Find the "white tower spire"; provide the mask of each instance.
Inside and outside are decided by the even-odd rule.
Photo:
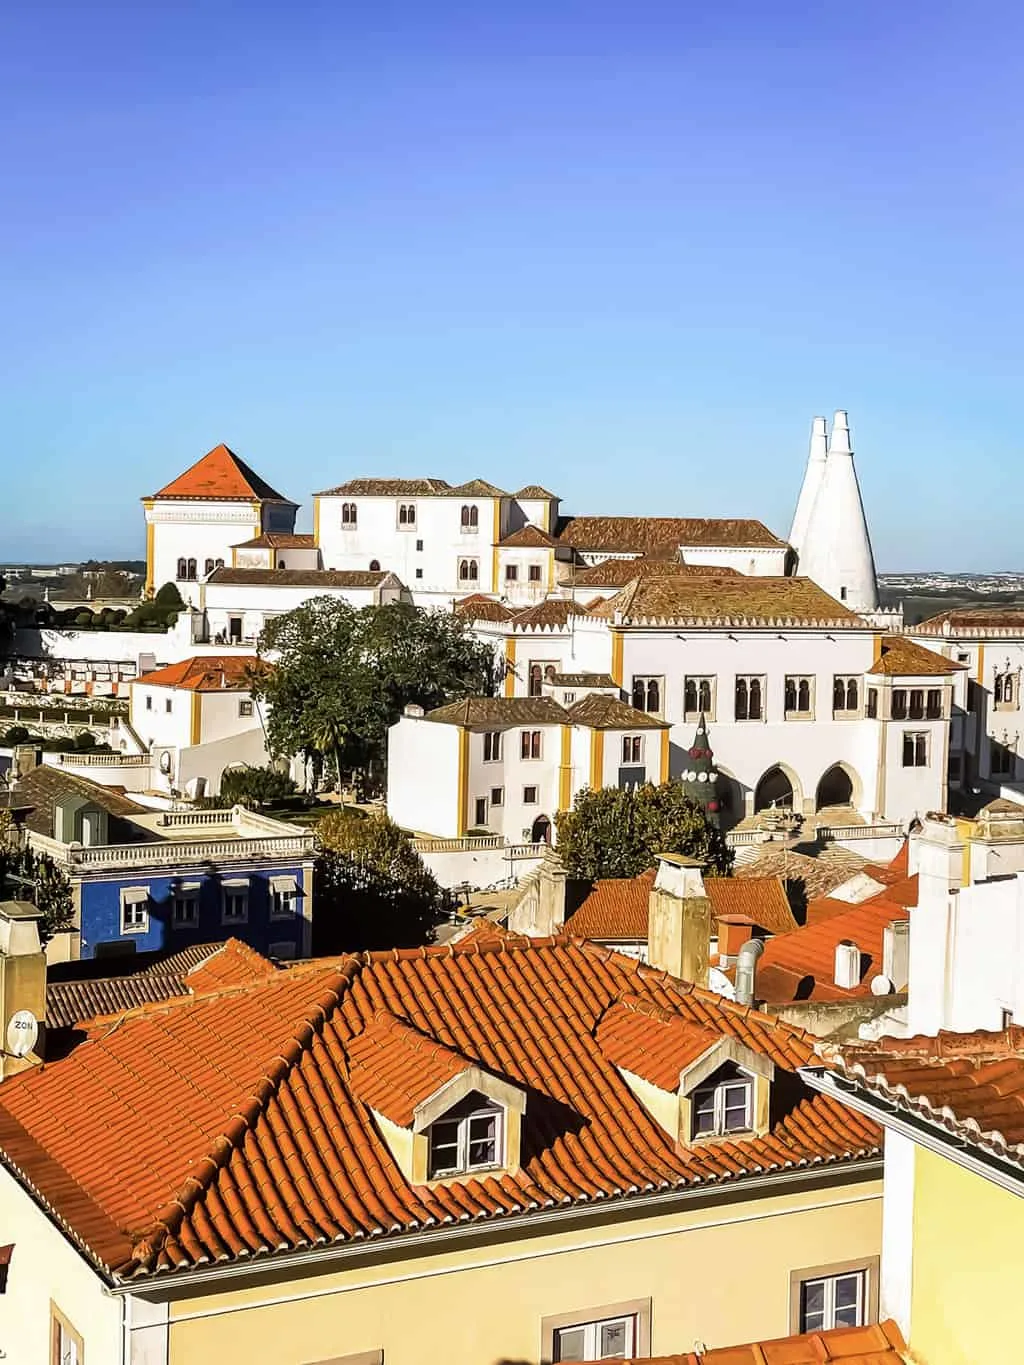
[[[809,456],[788,542],[799,554],[802,550],[810,515],[822,480],[827,456],[827,434],[825,417],[813,417]]]
[[[847,414],[842,410],[835,412],[825,465],[799,550],[799,573],[811,579],[854,611],[869,612],[877,610],[878,596],[874,560],[853,458]]]

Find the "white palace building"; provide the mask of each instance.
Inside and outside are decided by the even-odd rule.
[[[868,822],[899,822],[947,807],[947,782],[991,781],[997,791],[1015,780],[1020,669],[1024,664],[1024,619],[1017,644],[991,647],[992,624],[926,623],[907,636],[899,611],[880,610],[874,563],[845,411],[813,421],[809,458],[788,540],[753,519],[565,515],[555,494],[535,484],[510,492],[483,480],[354,478],[313,495],[313,534],[295,534],[296,507],[222,444],[145,502],[149,587],[175,582],[191,609],[183,652],[252,650],[267,620],[315,595],[333,595],[358,606],[398,600],[462,613],[504,666],[502,694],[399,719],[391,734],[388,809],[401,824],[422,834],[450,838],[480,830],[513,842],[550,836],[555,817],[582,787],[684,775],[695,726],[704,713],[716,759],[721,818],[728,826],[772,805],[806,816],[844,806]],[[977,699],[988,690],[986,659],[996,668],[995,732]]]

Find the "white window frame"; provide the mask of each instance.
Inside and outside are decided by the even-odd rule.
[[[274,920],[289,920],[294,919],[297,909],[299,894],[295,880],[291,878],[291,886],[287,889],[280,887],[275,888],[272,880],[269,889],[269,917]]]
[[[441,1116],[430,1128],[428,1134],[428,1166],[430,1179],[441,1179],[476,1170],[492,1170],[501,1168],[504,1161],[506,1112],[501,1106],[482,1106],[456,1120]],[[471,1126],[474,1121],[481,1119],[494,1120],[494,1158],[486,1162],[471,1163],[470,1158]],[[437,1167],[434,1163],[434,1136],[436,1126],[444,1123],[457,1125],[456,1138],[456,1165]]]
[[[815,716],[815,675],[797,674],[788,675],[784,676],[784,716],[787,721],[804,721],[813,720]],[[791,708],[786,705],[786,691],[788,686],[792,685],[794,689],[797,703],[799,703],[799,697],[801,684],[807,684],[808,704],[807,709],[802,709],[797,705]],[[749,703],[749,683],[748,685],[748,705]]]
[[[702,711],[706,720],[710,722],[715,721],[716,701],[716,689],[717,679],[716,675],[683,675],[682,698],[683,719],[688,722],[694,722],[698,720],[702,710],[700,706],[700,694],[702,684],[707,684],[709,696],[709,706]],[[697,708],[688,708],[686,702],[687,684],[693,684],[696,690]]]
[[[149,901],[150,891],[148,886],[123,888],[120,895],[121,934],[145,934],[149,928]],[[135,893],[144,892],[144,898],[139,898]],[[125,898],[129,892],[134,894],[130,900]]]
[[[865,691],[862,676],[854,674],[833,674],[833,703],[832,708],[833,716],[845,719],[857,717],[861,714]],[[845,704],[851,682],[856,685],[858,702],[856,707],[850,708]],[[835,705],[835,693],[837,684],[842,684],[844,703],[841,707]]]
[[[693,1140],[728,1137],[734,1134],[753,1131],[754,1079],[741,1070],[739,1075],[713,1084],[704,1084],[697,1086],[689,1097],[691,1104],[691,1135]],[[742,1127],[726,1128],[726,1111],[729,1092],[742,1089],[744,1097],[744,1123]],[[706,1094],[710,1089],[713,1093],[713,1128],[697,1132],[697,1098]]]
[[[734,697],[734,719],[736,723],[749,724],[761,724],[766,722],[767,712],[767,695],[766,676],[762,674],[739,674],[734,677],[733,693]],[[746,684],[747,694],[747,716],[742,717],[737,714],[735,705],[738,686],[741,681]],[[760,707],[760,715],[750,718],[750,690],[751,684],[756,681],[759,685]]]
[[[666,702],[665,687],[665,675],[646,675],[634,674],[631,679],[629,704],[642,714],[648,714],[660,717],[664,715]],[[657,686],[658,694],[658,707],[652,710],[647,704],[652,683]],[[642,708],[635,705],[634,700],[638,683],[643,686],[645,703]]]
[[[594,1361],[607,1358],[601,1350],[601,1334],[603,1328],[625,1326],[624,1359],[634,1356],[637,1347],[638,1325],[636,1314],[622,1314],[563,1326],[554,1330],[554,1361]],[[562,1337],[583,1332],[583,1346],[582,1353],[571,1347],[571,1354],[563,1355]]]
[[[221,917],[222,925],[228,925],[247,924],[249,916],[249,901],[250,887],[248,881],[244,885],[235,886],[227,885],[222,886],[222,910]],[[228,914],[230,902],[241,900],[242,906],[242,914]]]
[[[930,767],[931,752],[930,733],[925,730],[904,730],[901,735],[901,767],[905,769],[925,769]],[[916,762],[917,742],[920,738],[924,740],[924,761],[920,763]],[[914,761],[910,763],[906,762],[906,746],[908,740],[913,740]]]
[[[868,1307],[868,1268],[852,1268],[834,1274],[815,1276],[800,1281],[799,1309],[800,1333],[825,1331],[844,1326],[865,1326]],[[855,1321],[837,1320],[836,1294],[839,1281],[855,1280],[857,1284],[857,1294],[854,1309]],[[805,1306],[805,1293],[811,1286],[823,1286],[823,1307],[820,1313],[814,1312],[814,1323],[810,1322]]]
[[[491,788],[489,798],[491,808],[497,807],[500,808],[504,806],[504,788],[499,786]]]
[[[483,762],[490,763],[500,762],[502,758],[503,740],[503,731],[484,731],[483,736]],[[487,753],[490,748],[490,754]]]

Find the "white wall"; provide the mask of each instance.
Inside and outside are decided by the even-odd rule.
[[[783,576],[786,572],[787,549],[783,547],[775,548],[757,548],[725,546],[709,547],[681,547],[681,553],[684,563],[695,565],[711,565],[727,567],[749,576]]]
[[[492,849],[442,850],[421,852],[422,859],[442,887],[453,888],[467,885],[474,889],[486,890],[512,885],[540,865],[541,857],[511,859],[507,848]]]
[[[406,829],[446,837],[459,837],[463,832],[464,813],[460,812],[459,787],[459,728],[404,715],[389,731],[387,811],[390,818]]]
[[[244,585],[209,583],[203,586],[202,597],[205,607],[208,638],[212,642],[222,633],[225,639],[230,638],[230,619],[235,616],[242,616],[242,639],[250,643],[258,639],[268,619],[301,606],[312,598],[323,596],[346,602],[356,608],[402,599],[403,594],[400,584],[366,588],[323,586],[291,586],[268,584]]]
[[[51,675],[62,674],[64,660],[86,660],[100,662],[129,663],[136,667],[141,655],[153,656],[159,664],[176,661],[176,637],[168,632],[143,633],[124,631],[83,631],[28,628],[17,630],[14,650],[19,654],[51,662]]]
[[[116,1365],[121,1359],[121,1307],[118,1298],[106,1295],[97,1276],[6,1171],[0,1169],[0,1217],[4,1242],[14,1244],[6,1293],[0,1296],[0,1348],[8,1365],[49,1365],[50,1360],[51,1300],[82,1338],[86,1365]]]
[[[155,746],[179,749],[191,744],[192,692],[169,687],[136,682],[132,684],[129,715],[131,725],[139,736],[151,749]]]
[[[175,582],[185,601],[198,603],[198,583],[179,580],[177,562],[179,558],[196,558],[198,578],[205,577],[206,559],[220,559],[229,567],[232,562],[232,547],[261,534],[269,517],[257,501],[249,503],[193,501],[157,501],[146,510],[146,521],[152,525],[153,549],[153,586],[155,591],[167,582]],[[290,524],[276,526],[278,530],[290,531],[294,523],[294,511],[289,511]],[[283,509],[275,509],[275,517],[279,520]]]
[[[271,761],[262,728],[258,727],[226,736],[182,749],[178,756],[175,786],[180,791],[192,792],[191,784],[198,778],[206,779],[206,795],[216,795],[220,789],[220,782],[225,769],[234,766],[265,766]]]
[[[247,732],[253,729],[262,730],[259,707],[248,690],[226,690],[200,693],[200,743],[207,743]],[[240,714],[244,703],[249,703],[249,715]]]
[[[477,827],[475,809],[477,798],[487,800],[487,819],[484,827],[514,843],[529,841],[534,821],[544,814],[553,825],[558,806],[559,771],[561,748],[561,724],[525,725],[502,729],[501,761],[484,761],[484,732],[470,732],[466,823],[469,828]],[[541,736],[541,758],[522,759],[521,754],[521,733],[539,729]],[[492,806],[490,799],[493,788],[502,788],[503,800],[501,806]],[[535,787],[537,799],[528,805],[524,800],[525,787]]]

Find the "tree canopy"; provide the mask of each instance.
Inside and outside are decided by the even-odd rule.
[[[727,875],[734,859],[721,831],[710,822],[702,809],[687,797],[681,783],[675,781],[659,786],[648,784],[628,789],[608,788],[598,790],[582,789],[577,795],[571,809],[556,816],[559,852],[570,877],[587,879],[636,877],[652,866],[660,852],[675,852],[697,858],[707,871]]]
[[[473,637],[467,622],[451,613],[422,610],[401,602],[358,609],[334,598],[316,597],[268,622],[260,641],[260,653],[275,656],[274,667],[254,679],[254,693],[271,704],[267,735],[274,755],[304,754],[311,761],[337,772],[383,770],[388,730],[410,702],[429,709],[468,695],[493,693],[495,682],[493,653]]]
[[[433,940],[436,924],[449,906],[449,895],[440,888],[407,836],[395,823],[385,817],[365,816],[355,811],[339,810],[325,815],[316,828],[321,851],[318,859],[314,926],[315,954],[418,946]]]
[[[7,845],[8,832],[5,821],[0,821],[0,897],[32,901],[43,915],[39,925],[40,938],[44,944],[57,933],[72,928],[74,921],[72,888],[69,879],[49,855],[36,853],[29,847],[15,849]]]

